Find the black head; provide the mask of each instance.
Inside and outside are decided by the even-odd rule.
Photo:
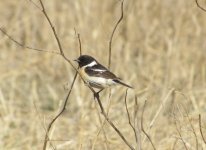
[[[89,64],[94,61],[96,61],[94,58],[88,55],[81,55],[78,59],[74,60],[78,62],[80,68],[81,67],[82,67]]]

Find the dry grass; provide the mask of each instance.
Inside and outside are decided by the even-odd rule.
[[[206,46],[205,38],[206,34],[206,14],[196,7],[195,1],[149,0],[141,1],[131,0],[125,1],[124,12],[125,16],[113,39],[111,69],[123,79],[137,88],[133,91],[128,91],[128,108],[132,116],[135,103],[134,94],[138,94],[138,103],[137,124],[140,124],[142,110],[145,99],[147,99],[147,104],[144,115],[144,128],[149,134],[154,144],[158,150],[185,149],[184,143],[189,150],[206,148],[199,131],[198,113],[202,113],[202,130],[206,137],[205,125],[206,85],[206,56],[205,52]],[[0,38],[0,73],[0,149],[11,150],[31,150],[42,149],[45,132],[45,126],[55,114],[58,109],[60,103],[64,98],[67,92],[64,88],[65,84],[71,84],[75,72],[59,55],[22,49],[10,41],[1,33]],[[74,32],[74,27],[81,34],[83,53],[92,55],[104,64],[108,64],[108,43],[113,27],[119,16],[120,3],[116,1],[88,0],[77,0],[73,1],[63,0],[45,0],[45,7],[55,26],[68,58],[73,59],[79,55],[77,38]],[[124,150],[128,148],[111,127],[106,123],[103,131],[99,132],[104,121],[89,89],[87,89],[79,78],[75,85],[66,110],[53,127],[51,134],[52,145],[60,150],[72,149],[115,150]],[[40,11],[27,0],[20,0],[6,1],[0,0],[0,24],[16,39],[28,45],[49,50],[59,50],[48,24]],[[107,90],[100,95],[105,108],[109,110],[109,116],[130,142],[135,147],[135,139],[133,131],[129,125],[124,102],[125,89],[121,87],[114,87],[110,98]],[[152,149],[151,144],[141,131],[142,149],[147,150]],[[175,91],[171,92],[174,87]],[[48,149],[52,149],[51,145]]]

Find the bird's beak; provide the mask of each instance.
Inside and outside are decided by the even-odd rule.
[[[74,59],[76,60],[72,60],[78,62],[80,61],[78,59]]]

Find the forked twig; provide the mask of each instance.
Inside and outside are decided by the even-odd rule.
[[[202,129],[202,125],[201,121],[202,123],[201,118],[201,114],[199,114],[199,127],[201,135],[202,138],[205,144],[206,144],[206,139],[204,137]]]
[[[71,62],[65,55],[60,41],[54,26],[53,25],[50,18],[47,13],[46,11],[43,3],[42,0],[39,0],[40,4],[42,8],[42,10],[41,10],[44,15],[46,18],[52,30],[54,36],[56,40],[58,47],[60,51],[61,56],[72,66],[72,68],[76,70],[77,72],[77,70],[73,64]]]
[[[131,122],[131,119],[130,114],[128,109],[127,100],[127,95],[128,89],[126,89],[125,98],[125,106],[126,110],[129,123],[129,124],[133,130],[135,137],[136,143],[138,143],[137,132],[134,126]]]
[[[198,1],[199,0],[195,0],[196,3],[198,7],[202,10],[206,12],[206,9],[201,6]]]
[[[113,37],[116,30],[121,21],[122,21],[124,12],[123,13],[124,0],[122,0],[121,5],[121,15],[119,19],[115,25],[114,28],[110,37],[109,46],[109,56],[108,63],[108,67],[110,70],[111,62],[111,55],[112,47],[111,49],[112,45]]]
[[[144,112],[146,105],[147,100],[145,100],[145,101],[142,112],[141,119],[141,129],[146,136],[150,142],[154,150],[156,150],[156,149],[150,137],[147,133],[144,128],[144,122],[143,124],[144,118]]]

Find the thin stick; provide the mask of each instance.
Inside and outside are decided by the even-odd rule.
[[[82,49],[81,44],[80,34],[78,32],[78,36],[79,46],[79,54],[81,57],[82,53]]]
[[[135,150],[132,146],[123,135],[113,123],[108,117],[102,105],[101,101],[99,97],[99,93],[96,93],[89,85],[89,87],[93,93],[95,97],[96,98],[101,110],[101,112],[107,121],[110,125],[118,134],[125,143],[131,150]]]
[[[147,100],[145,100],[145,101],[142,112],[141,119],[141,129],[146,136],[149,140],[154,150],[156,150],[156,149],[150,137],[147,133],[144,128],[144,122],[143,124],[144,118],[144,112],[146,105]]]
[[[126,110],[129,123],[129,124],[133,130],[135,137],[136,143],[138,143],[137,132],[134,126],[131,122],[131,119],[130,114],[128,109],[127,100],[127,95],[128,89],[126,89],[125,98],[125,106]]]
[[[73,80],[69,91],[68,92],[68,93],[65,99],[64,100],[59,112],[57,114],[48,125],[46,132],[44,143],[43,148],[43,150],[46,150],[47,144],[49,137],[49,135],[48,134],[51,128],[54,123],[58,118],[64,111],[66,109],[66,105],[67,103],[72,90],[75,82],[76,80],[76,78],[78,74],[78,72],[76,72],[76,73]]]
[[[204,8],[200,5],[199,6],[198,0],[195,0],[196,3],[198,7],[202,10],[206,12],[206,9]]]
[[[202,138],[205,144],[206,144],[206,139],[204,137],[202,129],[201,116],[201,114],[199,114],[199,127],[201,135]]]
[[[46,11],[43,3],[42,0],[39,0],[40,4],[42,8],[42,10],[41,10],[44,15],[46,18],[52,30],[54,36],[56,40],[58,47],[60,51],[60,53],[62,56],[73,68],[74,69],[77,71],[77,70],[73,64],[71,62],[65,55],[62,48],[61,43],[54,27]]]
[[[16,40],[10,35],[1,27],[0,26],[0,31],[5,35],[13,42],[17,44],[18,46],[32,50],[43,52],[52,53],[60,55],[60,53],[59,52],[44,50],[45,49],[40,49],[28,46],[25,45]]]
[[[108,66],[109,70],[110,69],[111,63],[111,58],[112,44],[114,34],[117,28],[121,21],[122,21],[124,12],[123,13],[124,0],[122,0],[121,5],[121,15],[119,19],[115,25],[111,35],[110,37],[109,46],[109,51]]]

